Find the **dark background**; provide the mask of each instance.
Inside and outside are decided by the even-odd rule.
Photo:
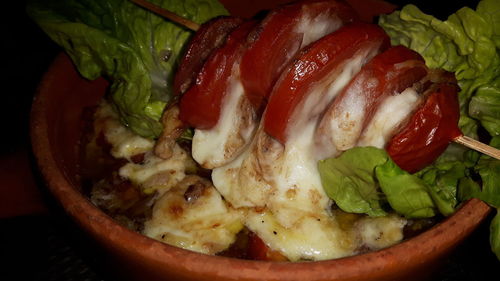
[[[0,213],[0,280],[115,280],[107,270],[99,266],[99,254],[91,242],[84,236],[46,192],[35,167],[30,150],[29,131],[29,115],[31,103],[38,83],[53,59],[61,51],[27,16],[24,10],[25,1],[2,1],[1,32],[1,82],[2,87],[0,115],[1,132],[0,145],[0,172],[2,176],[0,183],[0,210],[9,206],[20,206],[19,210]],[[489,248],[488,238],[489,232],[486,222],[449,258],[444,261],[444,266],[434,280],[490,280],[499,275],[496,269],[500,264]],[[421,7],[424,12],[438,16],[442,19],[467,3],[473,3],[470,7],[475,8],[477,1],[453,1],[441,6],[436,6],[440,1],[411,1]],[[1,194],[14,194],[17,190],[27,198],[17,203],[15,196],[6,196]],[[41,188],[34,191],[28,191],[23,188],[29,185],[33,185]],[[22,208],[28,201],[32,203],[30,208]],[[395,3],[403,3],[407,1],[391,1]]]

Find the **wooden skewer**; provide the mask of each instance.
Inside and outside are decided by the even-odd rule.
[[[170,20],[183,26],[193,31],[197,31],[199,29],[200,25],[190,20],[180,16],[170,11],[145,0],[129,0],[132,2],[152,12]]]
[[[472,149],[497,159],[500,160],[500,150],[485,144],[469,137],[465,136],[462,135],[454,139],[453,141],[457,143],[465,146]]]

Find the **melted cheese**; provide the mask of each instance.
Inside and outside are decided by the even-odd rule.
[[[346,93],[345,98],[339,103],[335,105],[334,111],[330,113],[328,120],[331,133],[332,142],[338,151],[344,151],[355,146],[358,139],[361,133],[363,124],[365,119],[365,108],[367,100],[367,97],[363,95],[362,89],[360,89],[361,85],[355,84],[351,90],[351,92]],[[373,80],[372,84],[378,83],[377,79],[371,79]]]
[[[146,193],[156,193],[152,215],[145,223],[143,234],[166,243],[190,250],[208,254],[215,254],[229,247],[236,240],[236,234],[243,228],[241,212],[231,208],[227,204],[209,182],[205,180],[207,186],[199,197],[193,201],[188,201],[183,197],[190,185],[198,180],[198,176],[186,175],[186,171],[196,165],[188,153],[176,144],[173,148],[173,156],[165,160],[155,156],[152,150],[153,142],[135,135],[119,123],[116,115],[110,106],[104,103],[97,110],[95,122],[103,132],[107,141],[111,144],[114,157],[129,159],[129,162],[119,169],[119,175],[123,178],[131,181]],[[145,153],[144,160],[139,164],[131,162],[130,158],[139,152]]]
[[[372,250],[377,250],[391,246],[399,242],[403,239],[403,228],[406,224],[406,220],[396,215],[391,215],[383,217],[376,217],[372,218],[366,217],[361,219],[354,224],[361,241],[361,244]]]
[[[214,184],[224,197],[234,206],[246,210],[245,224],[249,229],[258,234],[261,239],[273,249],[280,251],[292,261],[301,260],[321,260],[353,255],[360,246],[359,241],[353,229],[347,230],[340,228],[335,218],[329,212],[330,202],[323,189],[316,165],[312,140],[315,124],[311,122],[301,130],[301,134],[297,134],[285,147],[259,129],[251,146],[240,158],[226,166],[213,170],[212,177]],[[253,210],[264,210],[259,213]]]
[[[349,228],[343,227],[335,215],[330,212],[330,201],[323,190],[316,164],[319,157],[317,146],[314,142],[317,120],[325,108],[359,70],[365,61],[374,54],[355,55],[335,77],[327,77],[312,90],[317,92],[304,101],[301,111],[294,116],[296,125],[285,147],[270,137],[260,127],[254,137],[256,122],[242,130],[239,107],[245,95],[239,79],[231,79],[231,95],[224,102],[221,119],[213,130],[196,130],[193,142],[193,157],[207,167],[216,167],[211,174],[215,188],[209,185],[198,199],[189,203],[184,196],[190,184],[182,184],[186,180],[185,169],[191,165],[189,156],[177,145],[174,150],[174,156],[165,160],[156,157],[148,152],[143,164],[128,163],[119,170],[120,175],[139,185],[147,192],[158,191],[161,196],[154,204],[152,218],[145,223],[144,234],[165,243],[202,253],[215,254],[225,249],[235,241],[236,234],[244,224],[261,238],[271,248],[279,251],[293,261],[304,260],[322,260],[347,256],[355,254],[362,248],[379,249],[399,242],[402,238],[402,231],[405,221],[397,216],[382,218],[361,218]],[[124,145],[114,138],[121,134],[121,129],[108,129],[108,134],[114,148],[118,147],[116,155],[133,155],[131,147],[140,147],[139,151],[147,151],[153,147],[139,141],[132,145]],[[240,146],[241,151],[230,155],[226,153],[228,139],[236,135],[241,136],[247,145]],[[312,113],[313,118],[302,118]],[[318,30],[324,28],[318,23]],[[388,103],[387,108],[395,103]]]
[[[190,184],[180,184],[163,195],[155,204],[153,210],[152,218],[145,223],[144,234],[160,241],[186,249],[207,254],[215,254],[227,248],[235,241],[237,233],[242,229],[241,216],[239,212],[231,208],[227,207],[224,201],[220,195],[211,185],[206,187],[201,195],[193,201],[187,201],[184,195]]]
[[[369,48],[360,52],[346,62],[338,72],[316,83],[307,97],[292,117],[293,126],[289,131],[288,140],[284,146],[265,133],[261,126],[248,149],[231,163],[213,170],[212,177],[214,185],[231,205],[246,211],[245,225],[252,231],[258,234],[261,239],[273,249],[280,251],[291,260],[321,260],[341,257],[355,254],[367,239],[356,232],[356,228],[345,229],[340,227],[335,217],[329,212],[330,201],[323,189],[317,167],[317,161],[323,157],[314,141],[318,120],[324,110],[359,70],[365,62],[377,53]],[[391,242],[399,241],[398,235],[388,235]],[[371,224],[365,223],[365,229]],[[372,219],[366,219],[369,223]]]
[[[112,145],[111,153],[114,158],[124,158],[130,161],[131,157],[136,155],[145,153],[149,151],[154,147],[154,140],[147,139],[135,134],[129,129],[124,126],[120,123],[116,114],[108,103],[101,103],[96,112],[95,117],[96,123],[103,127],[102,128],[106,141]]]
[[[330,15],[326,12],[320,14],[314,18],[311,18],[307,12],[303,12],[298,24],[297,23],[296,32],[303,35],[302,43],[300,48],[305,46],[338,29],[343,25],[342,21],[338,18],[332,19]]]
[[[192,160],[186,152],[176,144],[173,150],[173,156],[166,160],[155,156],[153,153],[147,153],[143,162],[139,164],[131,163],[126,164],[119,169],[119,174],[120,176],[129,180],[133,183],[141,188],[147,194],[157,191],[161,194],[165,192],[176,184],[185,177],[185,170],[193,166]]]
[[[250,141],[253,136],[258,123],[256,116],[247,99],[242,85],[240,80],[239,69],[239,63],[233,69],[233,73],[230,79],[230,85],[225,96],[221,111],[221,115],[215,127],[207,130],[196,129],[193,139],[192,146],[192,154],[194,159],[204,167],[210,169],[221,166],[229,162],[239,155]]]
[[[330,79],[335,79],[330,85],[327,92],[328,99],[316,102],[311,105],[306,104],[304,110],[318,110],[318,108],[324,108],[325,101],[328,106],[334,99],[345,87],[366,63],[379,52],[378,48],[373,47],[362,50],[353,56],[353,58],[347,62],[339,74],[329,78]],[[325,120],[318,121],[318,129],[314,137],[315,144],[316,156],[319,159],[338,156],[341,152],[337,147],[336,143],[339,136],[335,136],[335,129],[337,117],[335,116],[325,115]],[[324,114],[324,109],[316,114],[317,115]]]
[[[389,140],[393,135],[396,129],[408,118],[418,105],[420,100],[418,93],[412,88],[408,88],[399,94],[391,96],[385,99],[379,107],[374,116],[363,132],[358,142],[357,146],[373,146],[379,148],[384,148]]]
[[[325,213],[312,216],[299,216],[294,225],[290,227],[285,227],[279,223],[274,215],[269,211],[261,213],[249,211],[246,218],[246,223],[249,228],[256,232],[261,239],[271,248],[279,251],[286,256],[292,261],[305,260],[320,260],[351,255],[355,252],[356,247],[355,236],[349,232],[340,230],[339,226],[335,219]]]

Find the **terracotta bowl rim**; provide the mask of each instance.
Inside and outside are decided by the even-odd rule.
[[[423,258],[435,257],[441,250],[448,251],[467,236],[489,213],[491,207],[479,200],[472,199],[464,203],[457,212],[423,233],[389,248],[365,254],[331,260],[311,262],[271,262],[255,261],[200,254],[162,243],[127,229],[116,223],[107,215],[96,207],[73,186],[59,167],[53,153],[50,149],[49,125],[45,117],[47,115],[48,93],[50,86],[54,81],[57,70],[71,63],[67,55],[59,54],[43,77],[33,101],[30,125],[30,131],[33,151],[40,171],[46,182],[49,189],[65,210],[78,224],[92,235],[101,238],[111,247],[121,247],[121,250],[187,273],[196,272],[203,274],[227,274],[227,269],[232,268],[236,269],[230,277],[236,280],[244,280],[261,276],[274,280],[303,280],[302,274],[307,274],[307,280],[320,280],[361,276],[383,270],[391,270],[395,272],[403,267],[412,267],[414,263]]]

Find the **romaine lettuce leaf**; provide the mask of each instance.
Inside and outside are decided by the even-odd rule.
[[[492,35],[492,39],[495,43],[498,49],[500,46],[500,5],[497,0],[487,0],[483,1],[479,1],[476,11],[480,14],[485,18],[487,22],[491,24],[493,34]]]
[[[469,105],[469,115],[476,119],[480,120],[481,124],[488,132],[492,136],[500,136],[500,75],[490,84],[481,86],[477,89],[476,93],[472,98]]]
[[[469,198],[470,197],[476,197],[497,208],[500,208],[500,161],[492,158],[486,155],[482,155],[479,160],[477,165],[474,168],[476,172],[480,175],[482,183],[479,193],[476,189],[474,194],[470,194]],[[494,137],[490,143],[491,146],[499,148],[500,146],[500,137]]]
[[[465,174],[466,168],[465,164],[461,162],[456,161],[454,162],[447,162],[427,167],[427,168],[417,173],[416,176],[420,177],[427,185],[432,198],[440,212],[442,214],[446,216],[453,214],[458,203],[457,192],[457,187],[460,180],[466,176]]]
[[[385,194],[390,205],[396,212],[403,215],[408,218],[424,218],[436,216],[435,205],[429,192],[429,188],[426,183],[419,178],[406,172],[397,166],[389,157],[387,162],[375,168],[375,174],[381,189]]]
[[[478,198],[496,208],[496,214],[490,223],[490,247],[500,261],[500,187],[498,183],[500,182],[500,161],[494,159],[486,155],[482,155],[475,168],[476,172],[480,174],[482,182],[482,186],[470,180],[465,184],[459,186],[459,194],[463,199]],[[499,148],[500,146],[500,137],[494,137],[489,145]]]
[[[172,96],[171,81],[178,56],[191,32],[150,12],[139,7],[127,0],[33,0],[28,3],[27,10],[32,19],[57,43],[62,46],[72,59],[81,75],[91,80],[101,76],[108,77],[112,83],[110,88],[111,99],[123,122],[141,136],[152,138],[156,137],[161,133],[162,127],[159,121],[163,108]],[[153,0],[152,2],[198,23],[202,23],[215,16],[228,13],[217,0]]]
[[[321,178],[323,187],[328,196],[345,212],[367,214],[371,216],[383,216],[387,214],[382,207],[383,196],[379,189],[374,176],[375,167],[384,163],[389,159],[385,151],[371,147],[361,148],[359,147],[350,149],[337,158],[329,158],[318,162],[318,168]]]
[[[323,187],[326,193],[337,205],[341,209],[346,212],[366,214],[372,216],[382,216],[387,214],[387,203],[396,212],[408,218],[420,218],[431,217],[435,215],[437,206],[446,202],[446,206],[455,204],[456,200],[448,203],[448,197],[442,194],[452,193],[453,189],[446,184],[433,188],[437,191],[432,191],[430,186],[424,180],[401,169],[392,161],[385,150],[372,147],[355,147],[345,152],[337,158],[329,158],[318,162],[318,168],[321,178]],[[441,181],[446,183],[453,180],[444,172],[443,175],[435,176],[432,182]]]
[[[490,145],[500,147],[500,0],[481,0],[475,10],[465,7],[448,17],[445,22],[423,13],[413,5],[406,6],[399,12],[380,17],[379,24],[390,34],[392,44],[402,44],[419,52],[425,59],[429,67],[443,68],[456,74],[461,90],[459,94],[461,116],[459,126],[465,135],[478,139],[480,129],[484,129],[491,136],[483,136],[482,140],[487,141],[492,138]],[[436,164],[418,174],[428,181],[434,177],[431,172],[439,167],[444,168],[441,172],[449,175],[444,178],[445,185],[440,187],[441,197],[452,199],[452,184],[458,180],[458,202],[474,197],[481,199],[496,208],[500,207],[500,189],[497,184],[500,180],[500,162],[487,156],[451,145],[443,155],[437,160]],[[498,213],[491,225],[491,246],[500,260],[500,219]],[[452,206],[440,205],[435,196],[433,197],[441,212],[448,213]],[[437,180],[435,185],[430,186],[439,187],[441,181]],[[464,166],[457,165],[455,161],[462,161]],[[452,203],[453,199],[444,201]],[[463,171],[465,177],[460,177]]]
[[[414,5],[407,5],[401,10],[388,15],[384,15],[380,17],[379,23],[390,36],[392,44],[402,44],[420,53],[425,59],[428,66],[432,68],[442,68],[448,71],[454,72],[462,89],[459,94],[461,109],[461,117],[459,125],[463,133],[471,137],[478,138],[478,120],[483,116],[491,116],[491,111],[484,112],[476,110],[487,109],[482,107],[469,108],[469,103],[478,90],[482,87],[489,84],[500,75],[500,57],[498,52],[500,28],[499,20],[500,16],[500,1],[494,0],[482,0],[475,11],[467,7],[462,8],[454,14],[450,15],[446,21],[441,21],[422,12]],[[473,110],[474,114],[468,115]]]

